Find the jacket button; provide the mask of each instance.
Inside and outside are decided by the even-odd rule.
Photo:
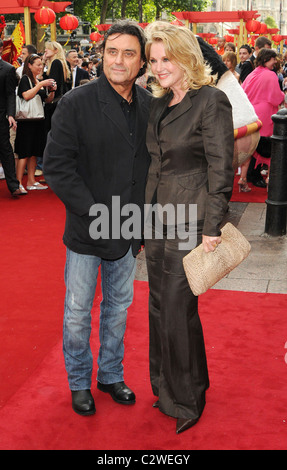
[[[132,185],[135,185],[136,183],[136,181],[134,179],[132,182]]]

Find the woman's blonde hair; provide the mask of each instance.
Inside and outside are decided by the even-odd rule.
[[[151,46],[154,42],[162,42],[164,46],[166,55],[171,62],[175,63],[184,71],[183,84],[183,89],[198,89],[205,85],[215,85],[216,76],[212,75],[211,69],[204,59],[198,42],[195,36],[188,28],[174,25],[160,21],[156,21],[148,26],[145,31],[147,37],[146,50],[146,57],[149,62]],[[156,80],[151,86],[155,96],[162,96],[170,90],[163,89]]]
[[[56,59],[60,60],[63,66],[64,79],[65,81],[70,78],[71,73],[66,61],[65,54],[65,53],[60,43],[59,43],[55,41],[50,41],[46,43],[46,48],[57,52],[55,54],[51,59],[48,59],[47,64],[48,68],[47,69],[47,74],[49,77],[50,71],[50,69],[53,61]]]

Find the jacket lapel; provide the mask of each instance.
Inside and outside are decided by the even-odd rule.
[[[137,94],[136,113],[136,117],[135,140],[135,152],[141,143],[146,137],[146,130],[149,113],[150,100],[146,99],[137,86]]]
[[[199,92],[197,91],[199,90],[192,90],[188,92],[187,92],[185,96],[179,104],[175,108],[172,112],[168,114],[165,119],[161,122],[161,126],[160,127],[161,129],[165,126],[169,124],[180,116],[187,112],[192,106],[192,97]]]
[[[98,78],[99,90],[99,98],[101,105],[102,111],[113,123],[119,130],[128,143],[132,146],[132,144],[129,138],[129,132],[128,125],[120,107],[113,92],[110,87],[109,83],[108,83],[106,78],[103,74]]]

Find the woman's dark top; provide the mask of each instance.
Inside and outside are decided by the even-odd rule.
[[[34,156],[38,157],[42,157],[45,146],[46,141],[45,134],[45,120],[37,120],[33,121],[28,120],[26,121],[18,121],[17,126],[16,136],[15,143],[15,152],[18,156],[19,159]],[[19,83],[18,92],[19,97],[23,98],[23,93],[31,89],[30,83],[27,75],[23,75]],[[46,89],[40,89],[37,94],[41,97],[43,102],[47,97]]]

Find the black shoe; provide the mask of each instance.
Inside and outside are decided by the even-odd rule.
[[[12,195],[12,197],[17,198],[22,195],[20,188],[17,189],[11,193]]]
[[[265,188],[267,187],[266,183],[263,179],[259,179],[257,180],[253,180],[251,181],[254,186],[261,188]]]
[[[159,408],[159,400],[155,401],[157,402],[154,402],[152,406],[155,408]]]
[[[112,384],[103,384],[99,382],[98,381],[97,388],[103,392],[108,393],[109,393],[115,402],[128,405],[130,404],[134,404],[136,400],[135,395],[129,387],[123,382],[119,382]]]
[[[190,428],[196,424],[198,422],[199,418],[195,419],[191,419],[179,418],[177,420],[176,429],[176,433],[178,434]]]
[[[95,414],[96,410],[93,397],[90,391],[91,390],[81,390],[79,391],[72,391],[72,407],[75,412],[83,416],[86,416]]]

